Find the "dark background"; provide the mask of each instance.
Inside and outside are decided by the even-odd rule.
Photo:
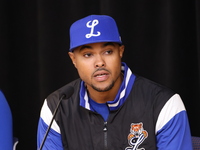
[[[0,5],[0,86],[8,101],[12,111],[13,116],[14,136],[19,138],[18,150],[36,150],[36,141],[37,125],[42,104],[47,95],[64,85],[78,77],[78,75],[70,60],[68,55],[69,43],[69,27],[76,20],[91,14],[104,14],[112,16],[117,22],[122,38],[122,40],[126,47],[123,61],[126,62],[133,72],[169,87],[180,94],[186,107],[188,113],[192,135],[196,136],[200,136],[200,123],[199,119],[200,113],[200,49],[200,0],[194,0],[117,0],[36,0],[29,1],[27,0],[1,0]]]

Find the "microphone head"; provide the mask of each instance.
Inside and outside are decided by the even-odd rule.
[[[73,94],[74,92],[74,88],[71,86],[63,86],[65,87],[61,88],[59,97],[61,98],[62,96],[62,99],[66,99],[70,98]]]

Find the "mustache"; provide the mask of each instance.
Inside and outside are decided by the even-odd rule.
[[[101,70],[106,71],[110,73],[110,71],[104,68],[98,68],[93,72],[93,76],[96,72],[101,71],[103,71]]]

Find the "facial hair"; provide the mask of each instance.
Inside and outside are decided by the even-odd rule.
[[[114,80],[111,84],[103,89],[97,87],[92,84],[91,87],[98,92],[104,92],[108,91],[112,89],[114,85]]]

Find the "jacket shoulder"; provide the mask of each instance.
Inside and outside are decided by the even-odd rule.
[[[171,96],[175,94],[175,92],[173,90],[166,86],[159,83],[157,83],[153,81],[148,79],[141,76],[136,76],[136,79],[134,84],[134,88],[137,90],[139,90],[139,89],[147,94],[152,95],[150,96],[155,95],[155,96],[158,95],[156,96],[160,95],[164,95],[168,97],[167,99],[171,97]]]
[[[60,95],[61,91],[67,87],[65,86],[72,86],[74,89],[74,93],[77,93],[80,86],[81,79],[79,79],[81,78],[77,79],[65,85],[53,92],[49,95],[47,97],[47,99],[46,97],[48,107],[52,110],[54,110],[58,103],[60,99]]]

